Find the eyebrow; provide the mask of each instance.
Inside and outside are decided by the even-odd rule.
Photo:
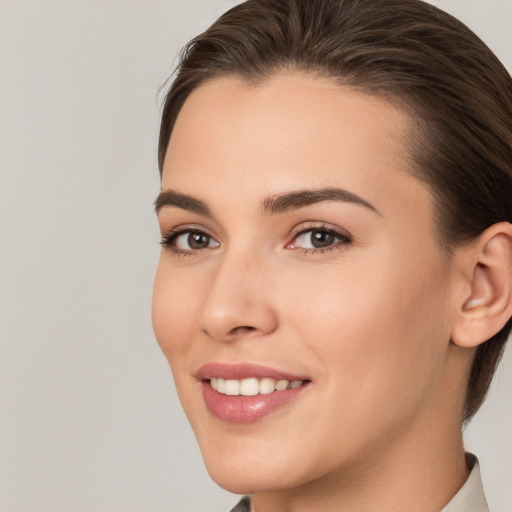
[[[157,197],[154,203],[154,209],[157,214],[162,208],[171,206],[183,209],[207,217],[212,217],[212,213],[206,203],[189,195],[184,194],[171,190],[163,190]]]
[[[266,214],[275,214],[282,213],[322,202],[335,201],[357,204],[365,207],[377,213],[379,213],[375,207],[357,195],[344,189],[338,188],[322,188],[324,189],[310,190],[311,189],[288,192],[290,193],[277,194],[265,200],[262,205],[262,211]]]
[[[264,200],[261,209],[262,213],[271,215],[283,213],[315,204],[325,202],[334,201],[357,204],[365,207],[377,213],[379,213],[375,207],[357,195],[344,189],[338,188],[325,188],[313,190],[309,189],[289,192],[274,195]],[[154,207],[157,214],[163,207],[176,207],[210,218],[213,216],[211,211],[205,202],[186,194],[168,189],[161,192],[156,199],[154,203]]]

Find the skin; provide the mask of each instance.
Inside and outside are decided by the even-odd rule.
[[[211,236],[208,248],[191,251],[183,235],[175,245],[163,247],[154,285],[153,321],[156,337],[170,364],[182,404],[198,440],[209,473],[218,484],[234,493],[253,494],[253,508],[258,511],[439,511],[459,489],[468,475],[461,438],[461,409],[467,372],[474,347],[457,347],[450,341],[460,316],[462,297],[471,294],[467,282],[467,253],[460,249],[449,257],[437,243],[433,218],[433,198],[426,186],[410,174],[411,165],[403,143],[409,132],[407,115],[384,101],[335,85],[332,81],[287,71],[254,87],[234,78],[218,78],[196,89],[185,102],[172,134],[163,170],[162,191],[171,189],[205,202],[209,215],[174,206],[163,206],[157,214],[163,237],[174,229],[197,229]],[[255,363],[311,378],[312,383],[296,400],[254,423],[238,425],[216,419],[206,408],[196,373],[203,364],[210,362]],[[344,188],[373,207],[345,201],[326,201],[278,213],[262,212],[262,202],[273,196],[300,190],[333,188]],[[325,252],[311,247],[311,239],[304,229],[332,229],[340,234]]]

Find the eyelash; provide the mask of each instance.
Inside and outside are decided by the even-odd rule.
[[[291,242],[287,243],[285,247],[291,250],[299,251],[303,254],[323,254],[330,251],[341,248],[351,243],[352,239],[349,235],[345,234],[321,224],[315,224],[296,231],[292,234]],[[184,228],[171,231],[162,237],[160,244],[171,251],[176,257],[189,257],[197,255],[210,247],[186,250],[176,248],[176,242],[179,237],[186,234],[195,234],[207,236],[210,242],[215,239],[202,229],[192,228]],[[316,231],[335,237],[336,241],[330,245],[324,248],[311,248],[291,247],[298,238],[307,234]]]
[[[186,234],[192,234],[205,235],[210,240],[215,240],[207,232],[201,229],[195,228],[184,228],[173,230],[166,234],[162,236],[160,243],[162,246],[170,250],[175,256],[180,257],[187,257],[194,256],[208,248],[200,249],[189,249],[191,250],[178,249],[176,246],[176,242],[179,237]]]

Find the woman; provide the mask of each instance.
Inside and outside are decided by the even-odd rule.
[[[464,453],[461,430],[483,401],[512,325],[512,80],[497,58],[466,26],[439,10],[418,0],[249,0],[227,12],[185,48],[163,110],[159,154],[163,190],[155,203],[164,244],[154,286],[153,323],[157,340],[169,361],[184,410],[194,430],[211,478],[230,492],[249,495],[233,510],[272,511],[488,511],[475,457]]]

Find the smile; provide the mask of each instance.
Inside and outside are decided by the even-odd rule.
[[[254,378],[247,378],[239,380],[233,379],[225,379],[213,376],[210,380],[210,386],[215,390],[222,394],[232,396],[255,396],[259,394],[263,395],[278,392],[285,391],[289,389],[295,389],[301,386],[304,381],[300,380],[294,380],[292,381],[284,379],[278,380],[271,378],[264,378],[260,379]]]
[[[311,379],[303,375],[278,370],[265,366],[250,364],[236,364],[208,363],[200,368],[195,375],[196,379],[200,381],[202,389],[202,396],[205,405],[210,414],[222,421],[231,423],[246,424],[260,420],[281,408],[296,402],[312,385]]]

